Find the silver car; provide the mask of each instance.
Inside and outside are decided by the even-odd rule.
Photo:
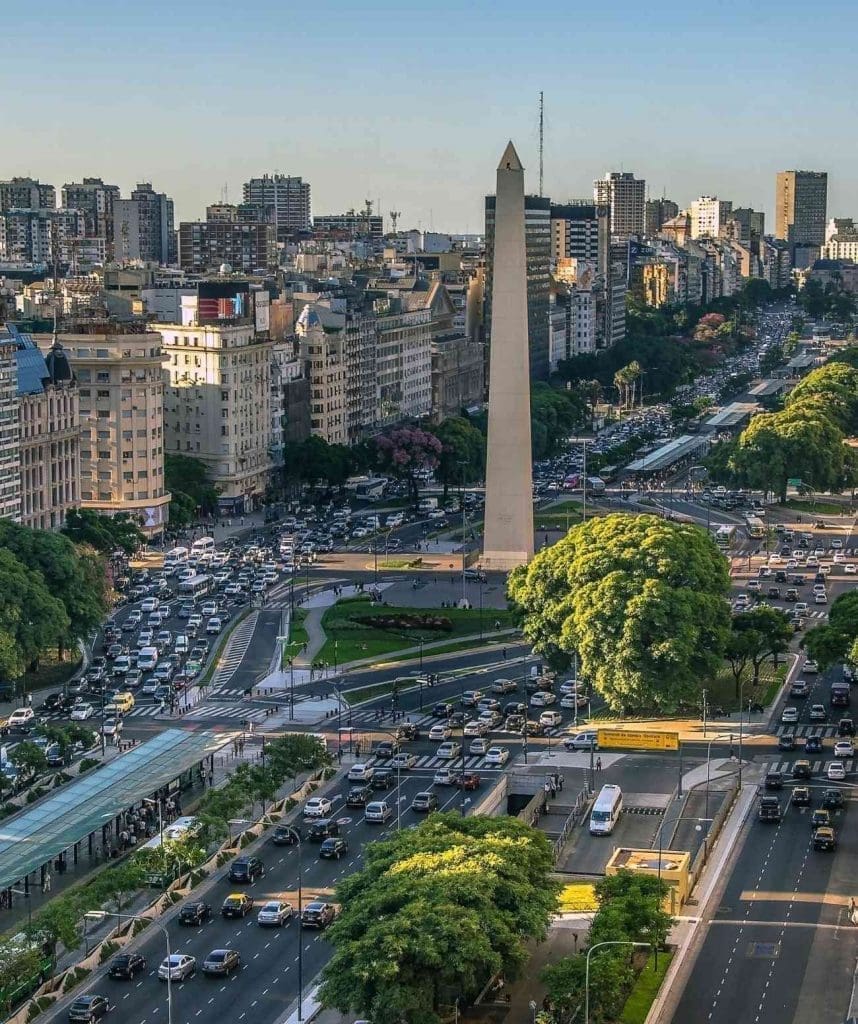
[[[262,927],[281,927],[290,920],[293,912],[291,905],[286,902],[275,900],[271,900],[262,905],[257,915],[257,924]]]
[[[193,976],[196,972],[196,958],[186,954],[172,954],[161,962],[158,971],[158,979],[163,980],[178,981],[183,981]]]

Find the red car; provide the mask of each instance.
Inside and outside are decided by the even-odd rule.
[[[468,791],[472,791],[478,789],[480,782],[480,778],[476,773],[467,773],[455,775],[454,785]]]

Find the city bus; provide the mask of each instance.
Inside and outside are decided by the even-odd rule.
[[[754,538],[764,538],[766,532],[764,523],[759,517],[752,515],[747,515],[745,518],[745,524],[749,537]]]
[[[175,547],[165,554],[163,567],[166,572],[174,570],[188,561],[189,555],[188,549],[184,547]]]
[[[212,575],[197,575],[180,581],[177,586],[177,591],[180,595],[189,597],[195,601],[199,598],[205,596],[211,592],[214,586],[214,581]]]
[[[591,835],[611,835],[622,810],[622,793],[619,785],[607,784],[602,787],[595,801],[592,809],[589,824],[589,830]]]
[[[215,542],[213,537],[203,537],[193,541],[191,548],[191,556],[198,556],[202,554],[213,554],[215,550]]]
[[[735,525],[725,524],[718,527],[715,532],[715,537],[716,543],[721,550],[726,550],[731,544],[736,529]]]

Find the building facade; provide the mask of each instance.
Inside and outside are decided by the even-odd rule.
[[[701,196],[690,204],[691,239],[708,238],[718,238],[729,219],[732,209],[732,205],[730,201],[721,200],[714,196]]]
[[[383,216],[376,214],[367,213],[360,211],[351,210],[342,214],[317,215],[313,217],[313,232],[318,236],[339,236],[347,238],[368,237],[379,243],[383,238]]]
[[[115,185],[105,184],[101,178],[84,178],[82,182],[65,184],[62,189],[62,207],[79,210],[83,216],[83,229],[84,237],[90,239],[103,239],[106,257],[111,260],[114,255],[114,204],[120,197],[120,188]]]
[[[678,204],[666,198],[647,200],[645,206],[645,234],[648,238],[652,238],[659,233],[665,223],[678,215],[679,211]]]
[[[642,179],[635,179],[633,172],[608,172],[605,177],[594,182],[594,197],[596,205],[605,205],[610,208],[611,230],[615,238],[624,239],[643,235],[645,226],[646,182]]]
[[[137,260],[171,266],[176,260],[176,244],[174,226],[174,205],[172,200],[163,193],[156,193],[150,183],[139,183],[128,200],[118,199],[114,201],[114,247],[116,259],[122,262]]]
[[[84,216],[78,209],[13,209],[0,213],[0,258],[15,263],[42,263],[50,265],[56,260],[65,265],[73,266],[84,254],[82,250],[85,240]],[[104,252],[103,247],[95,252]]]
[[[53,185],[42,183],[35,179],[27,177],[14,177],[8,181],[0,181],[0,212],[5,212],[12,209],[27,209],[32,210],[56,208],[56,191]]]
[[[841,233],[833,235],[827,240],[822,248],[822,258],[830,260],[851,260],[858,263],[858,232],[847,233]]]
[[[254,218],[264,220],[274,225],[278,241],[283,241],[296,232],[309,232],[311,228],[311,195],[310,184],[301,178],[279,174],[270,175],[266,174],[261,177],[251,179],[243,185],[243,198],[245,204],[251,204],[259,209],[262,215]]]
[[[75,369],[78,385],[80,428],[80,505],[107,515],[126,512],[140,519],[142,529],[149,534],[161,534],[167,522],[170,497],[164,485],[164,383],[162,375],[162,349],[160,336],[143,325],[92,319],[67,322],[58,337]],[[45,346],[52,344],[51,336],[43,335],[34,340]]]
[[[805,247],[821,247],[825,240],[827,201],[827,172],[794,170],[778,172],[776,178],[775,209],[775,236],[796,246]]]
[[[178,263],[183,272],[200,273],[218,268],[223,264],[227,264],[236,272],[245,273],[264,272],[276,268],[277,262],[276,237],[274,226],[263,222],[246,222],[214,220],[203,222],[183,222],[179,224],[178,241]]]
[[[9,331],[0,330],[0,518],[20,521],[21,505],[20,480],[20,446],[19,403],[17,391],[17,343]]]
[[[311,433],[321,437],[330,444],[346,444],[348,439],[347,427],[346,371],[343,330],[337,329],[326,330],[318,313],[309,303],[302,311],[296,322],[296,333],[298,337],[301,357],[306,363],[310,394],[310,423]]]

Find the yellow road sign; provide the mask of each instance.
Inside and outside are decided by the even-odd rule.
[[[675,732],[666,732],[599,728],[598,733],[598,744],[600,749],[613,747],[628,749],[663,750],[677,750],[679,745],[679,735]]]

